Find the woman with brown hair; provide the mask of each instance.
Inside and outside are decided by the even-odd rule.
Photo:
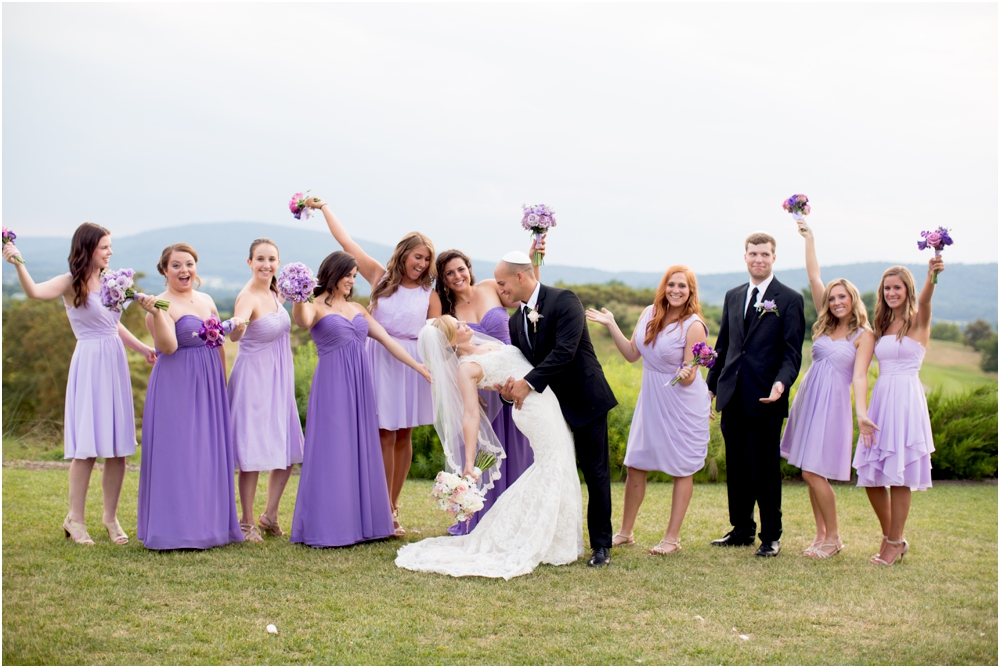
[[[110,231],[96,224],[84,223],[73,234],[69,259],[70,272],[38,284],[33,281],[25,264],[17,263],[20,253],[12,242],[3,247],[3,257],[16,268],[21,286],[28,298],[49,300],[61,297],[77,342],[70,365],[66,395],[64,425],[64,457],[71,460],[69,476],[69,511],[63,523],[65,535],[81,545],[94,545],[86,529],[85,505],[92,469],[98,457],[105,459],[102,476],[104,508],[103,523],[113,543],[124,546],[129,540],[115,516],[126,469],[125,458],[136,452],[135,417],[125,346],[143,355],[151,365],[156,359],[155,350],[141,342],[120,323],[121,314],[102,306],[100,298],[100,273],[108,267],[112,255]]]
[[[694,359],[692,347],[707,340],[708,330],[702,318],[695,275],[683,264],[670,267],[663,276],[652,305],[643,310],[631,339],[625,338],[610,311],[587,309],[587,318],[608,328],[619,351],[631,364],[643,358],[642,384],[633,417],[624,463],[628,469],[621,530],[613,537],[613,546],[635,543],[633,530],[638,511],[644,497],[648,471],[655,470],[671,475],[674,483],[669,523],[662,540],[649,550],[651,554],[666,555],[680,550],[679,532],[693,493],[693,474],[703,468],[709,440],[708,420],[711,414],[711,402],[706,384],[697,367],[686,366]],[[679,375],[679,382],[671,386],[672,379]]]

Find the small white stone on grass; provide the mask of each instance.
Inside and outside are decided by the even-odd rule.
[[[750,639],[749,636],[742,634],[740,634],[739,637],[742,640],[747,641]]]
[[[703,622],[705,621],[703,617],[699,615],[694,615],[694,619],[700,621],[698,622]]]
[[[277,634],[278,632],[277,627],[273,624],[268,624],[266,627],[266,631],[271,634]]]

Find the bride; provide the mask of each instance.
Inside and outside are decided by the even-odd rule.
[[[529,573],[540,563],[563,565],[574,562],[583,553],[581,488],[575,462],[572,435],[562,415],[557,398],[550,388],[541,393],[532,392],[519,410],[513,411],[514,422],[530,441],[535,461],[498,499],[469,535],[430,538],[400,547],[395,562],[400,568],[459,576],[477,576],[508,579]],[[478,482],[485,491],[499,476],[499,461],[504,455],[488,421],[483,417],[476,388],[493,390],[511,378],[520,379],[533,368],[517,348],[475,332],[465,324],[446,314],[421,329],[418,341],[420,355],[432,372],[435,403],[435,424],[450,468],[457,473],[472,474],[476,450],[485,450],[497,456],[497,464],[483,472]]]

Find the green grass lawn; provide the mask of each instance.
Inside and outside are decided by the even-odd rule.
[[[669,513],[670,484],[651,484],[636,533],[640,545],[614,550],[611,568],[594,571],[581,560],[567,567],[544,566],[511,582],[453,578],[398,570],[392,562],[399,541],[386,541],[340,549],[316,550],[269,538],[263,545],[239,544],[207,551],[151,552],[134,540],[138,475],[128,474],[119,519],[134,541],[119,549],[101,533],[99,476],[94,476],[86,519],[98,544],[88,550],[64,540],[60,524],[65,511],[66,471],[3,468],[3,662],[10,664],[170,664],[174,663],[467,664],[997,664],[997,487],[986,485],[941,485],[915,497],[906,535],[914,547],[901,567],[880,568],[867,565],[881,535],[862,489],[836,486],[846,552],[828,561],[813,561],[797,554],[811,539],[812,518],[805,485],[784,486],[785,552],[774,560],[755,559],[749,549],[710,549],[708,541],[727,529],[725,486],[698,484],[682,536],[684,551],[665,559],[644,552],[659,539]],[[449,522],[429,501],[430,482],[410,480],[403,491],[402,516],[410,541],[443,533]],[[298,476],[289,483],[280,523],[290,529]],[[612,490],[619,514],[623,487]],[[278,625],[277,637],[264,632],[267,623]]]

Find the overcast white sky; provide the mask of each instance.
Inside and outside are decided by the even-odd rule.
[[[413,228],[429,234],[439,250],[455,246],[484,259],[527,244],[519,225],[521,203],[546,203],[555,208],[559,224],[550,236],[550,263],[656,272],[681,261],[702,272],[740,270],[743,236],[760,228],[776,234],[780,264],[802,267],[801,242],[780,201],[798,191],[810,196],[822,263],[922,260],[914,244],[920,230],[946,224],[957,241],[945,257],[954,263],[998,260],[998,96],[997,5],[753,5],[477,5],[3,4],[3,223],[23,235],[69,235],[82,220],[100,222],[118,236],[182,223],[247,220],[295,225],[285,205],[291,192],[308,188],[329,200],[354,236],[391,244]]]

